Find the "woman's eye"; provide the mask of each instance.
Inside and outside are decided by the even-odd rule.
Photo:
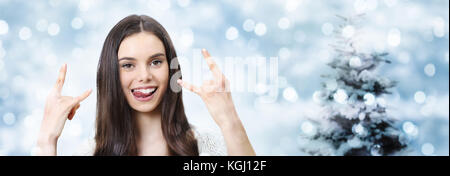
[[[122,68],[130,68],[134,65],[131,64],[122,64]]]
[[[159,60],[155,60],[153,61],[152,61],[151,65],[153,65],[157,66],[161,64],[163,62]]]

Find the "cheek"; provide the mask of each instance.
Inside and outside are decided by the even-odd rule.
[[[169,73],[168,69],[162,69],[161,72],[158,73],[158,76],[161,83],[163,83],[167,84],[169,79]]]
[[[123,90],[125,91],[129,88],[129,84],[130,85],[132,81],[132,77],[134,77],[130,74],[125,72],[121,72],[120,75],[120,79]]]
[[[169,71],[167,66],[163,67],[159,68],[161,69],[155,70],[155,72],[153,74],[154,76],[158,81],[160,87],[165,89],[167,86],[169,79]]]

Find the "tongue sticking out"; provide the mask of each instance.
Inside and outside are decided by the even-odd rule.
[[[147,97],[151,95],[152,93],[153,92],[148,93],[148,94],[137,91],[134,91],[133,94],[134,96],[139,97]]]

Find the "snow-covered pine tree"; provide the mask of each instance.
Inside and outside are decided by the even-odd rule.
[[[314,155],[361,155],[365,156],[376,155],[394,155],[399,151],[406,148],[407,144],[402,139],[402,131],[395,127],[395,120],[389,117],[386,111],[386,105],[382,96],[386,94],[391,94],[388,90],[396,85],[396,82],[380,76],[376,74],[376,69],[383,63],[391,63],[385,58],[389,53],[366,52],[361,52],[357,46],[358,39],[356,34],[359,28],[359,25],[364,15],[359,15],[348,18],[337,16],[344,22],[338,26],[334,32],[335,42],[331,45],[335,52],[333,60],[328,64],[335,72],[335,74],[321,76],[328,80],[322,83],[323,89],[314,93],[313,98],[319,102],[323,110],[319,118],[312,118],[307,122],[316,127],[314,133],[309,135],[303,135],[303,140],[307,139],[300,148],[305,152]]]

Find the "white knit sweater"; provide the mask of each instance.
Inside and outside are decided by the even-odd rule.
[[[223,156],[227,155],[227,151],[225,142],[223,137],[221,133],[218,132],[210,129],[198,129],[198,128],[191,125],[191,128],[194,132],[195,137],[197,140],[199,152],[200,156]],[[79,156],[92,156],[94,152],[95,148],[95,140],[91,139],[80,147],[81,148],[72,155]]]

